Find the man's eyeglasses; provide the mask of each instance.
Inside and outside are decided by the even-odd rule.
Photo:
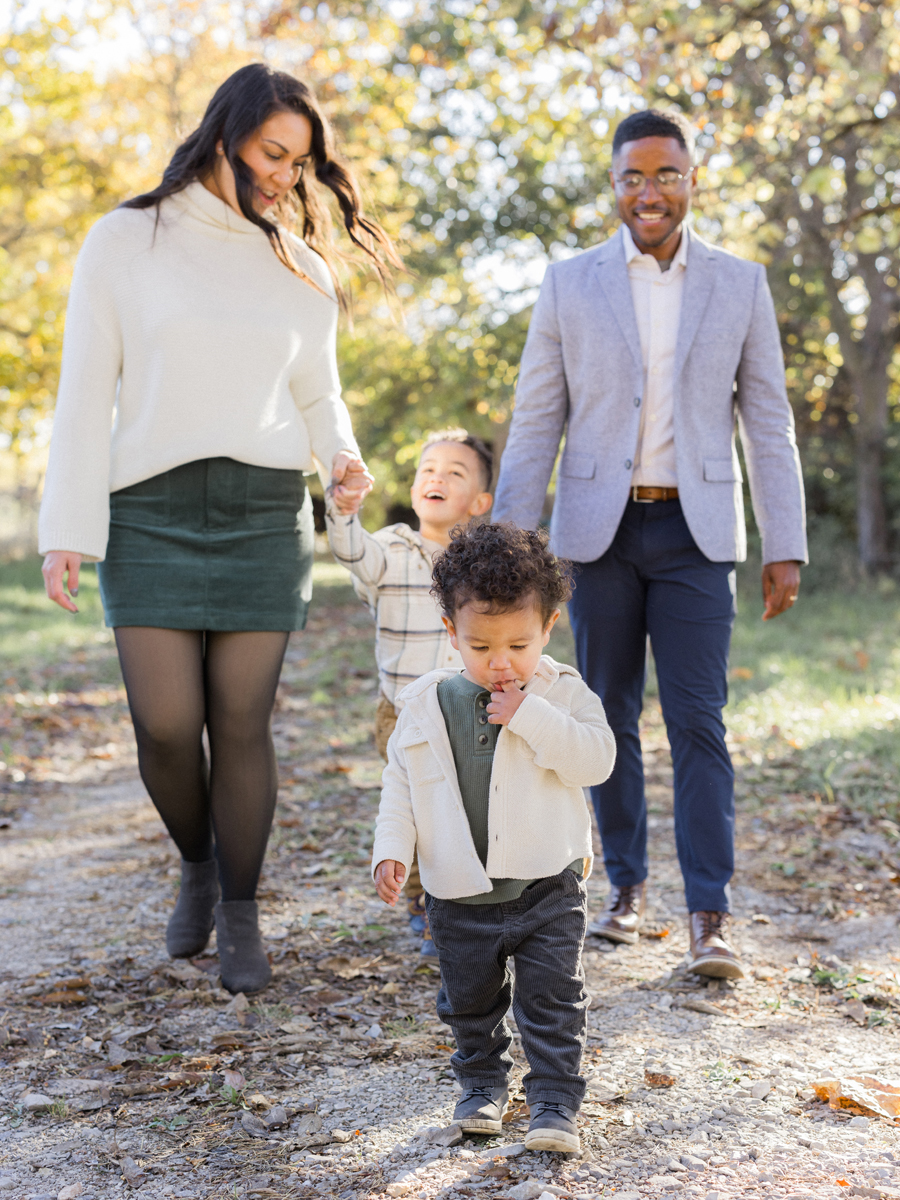
[[[650,177],[661,194],[671,194],[677,191],[688,176],[672,169],[659,171],[655,176]],[[643,191],[648,179],[643,173],[636,171],[628,171],[616,177],[616,181],[627,194],[638,194]]]

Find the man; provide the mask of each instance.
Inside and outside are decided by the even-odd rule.
[[[591,932],[617,942],[636,943],[645,916],[646,812],[639,728],[649,633],[674,765],[675,836],[689,913],[691,970],[704,975],[741,979],[745,972],[728,933],[729,882],[733,872],[733,775],[721,713],[727,697],[727,660],[734,613],[734,563],[746,556],[741,470],[735,448],[735,418],[740,428],[755,516],[762,536],[764,620],[773,618],[794,604],[806,555],[804,497],[774,309],[763,267],[709,246],[685,225],[696,180],[692,130],[683,116],[650,109],[624,118],[614,135],[611,177],[622,227],[604,244],[549,268],[534,311],[522,360],[516,407],[495,497],[494,519],[535,527],[564,432],[551,528],[552,550],[577,562],[576,592],[569,606],[580,671],[603,700],[619,751],[610,781],[592,790],[612,892]]]

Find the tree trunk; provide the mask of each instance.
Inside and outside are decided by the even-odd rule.
[[[854,391],[857,399],[856,452],[857,486],[856,491],[857,533],[860,562],[866,573],[873,575],[889,570],[890,566],[882,476],[884,440],[886,434],[888,377],[886,371],[877,371],[865,379],[853,379]]]

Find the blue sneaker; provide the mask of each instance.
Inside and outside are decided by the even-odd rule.
[[[427,957],[438,958],[439,954],[436,945],[430,936],[426,936],[422,942],[420,949],[420,955]]]
[[[425,933],[427,929],[427,917],[424,902],[424,891],[408,900],[409,927],[415,933],[420,935]]]

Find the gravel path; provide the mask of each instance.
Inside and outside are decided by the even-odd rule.
[[[520,1103],[501,1139],[445,1145],[456,1092],[448,1066],[452,1035],[433,1015],[438,975],[417,954],[403,917],[379,904],[369,883],[367,860],[380,768],[369,733],[373,691],[366,616],[349,607],[339,623],[319,624],[292,644],[275,726],[284,786],[260,903],[276,982],[259,998],[232,998],[218,986],[215,947],[192,963],[167,961],[161,939],[177,882],[176,859],[137,778],[120,693],[97,707],[92,769],[71,750],[80,735],[59,718],[59,763],[26,795],[0,833],[0,1196],[49,1200],[119,1196],[139,1188],[141,1197],[442,1197],[617,1196],[763,1197],[900,1196],[900,1137],[890,1121],[830,1110],[809,1088],[819,1078],[862,1074],[900,1080],[897,920],[889,906],[825,911],[796,881],[766,888],[768,821],[785,820],[771,804],[764,814],[746,783],[740,820],[741,872],[735,887],[736,934],[755,972],[747,983],[705,986],[684,974],[685,917],[672,841],[670,766],[658,716],[649,710],[645,737],[651,781],[652,936],[619,950],[593,940],[584,953],[591,995],[582,1157],[525,1154],[521,1142],[528,1120]],[[835,859],[849,883],[870,867],[847,854]],[[46,697],[22,697],[41,721],[52,707]],[[877,831],[854,830],[870,863]],[[596,909],[606,889],[601,870],[588,884]],[[801,815],[809,797],[790,801]],[[800,878],[814,870],[798,858]]]

